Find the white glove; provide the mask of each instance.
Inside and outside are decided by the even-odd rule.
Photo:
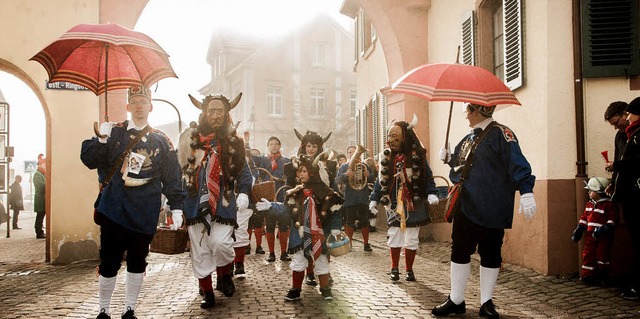
[[[339,229],[331,229],[331,233],[334,237],[338,237],[341,233],[341,230]]]
[[[440,149],[439,154],[439,159],[444,162],[446,163],[450,161],[451,157],[451,154],[448,147],[444,147]]]
[[[370,211],[373,215],[377,215],[378,211],[377,206],[378,205],[377,201],[371,201],[369,205],[369,209]]]
[[[262,198],[261,201],[256,203],[255,205],[257,210],[260,211],[265,211],[270,209],[271,207],[271,202],[264,198]]]
[[[520,208],[519,213],[524,213],[526,219],[530,220],[535,214],[537,210],[537,209],[533,193],[525,193],[527,194],[522,194],[520,200]]]
[[[237,196],[236,200],[237,210],[239,211],[243,211],[247,209],[249,204],[249,200],[247,194],[243,193],[241,193]]]
[[[427,198],[428,201],[430,205],[436,205],[440,202],[439,201],[438,197],[434,194],[429,194]]]
[[[107,138],[110,137],[113,125],[113,123],[111,122],[103,122],[100,127],[99,132],[101,135],[105,135],[107,137],[102,138],[98,138],[100,143],[104,143],[103,144],[107,142]]]
[[[173,224],[170,225],[170,229],[172,230],[176,230],[182,226],[183,220],[183,214],[182,210],[178,209],[176,209],[171,211]]]

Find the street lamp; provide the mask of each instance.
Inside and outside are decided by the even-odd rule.
[[[182,131],[182,124],[181,115],[177,107],[172,103],[166,100],[162,99],[157,99],[155,98],[151,100],[154,101],[158,101],[166,103],[173,107],[177,113],[178,117],[178,127],[179,125],[178,133],[181,133]]]

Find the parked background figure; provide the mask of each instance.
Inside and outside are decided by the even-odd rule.
[[[586,204],[577,226],[570,239],[577,243],[583,236],[585,240],[582,256],[583,260],[581,268],[580,280],[587,285],[604,284],[608,281],[608,273],[610,266],[611,249],[613,242],[614,227],[618,222],[618,211],[616,206],[605,193],[605,189],[610,183],[609,179],[601,177],[593,177],[587,182],[585,187],[588,191],[589,199]]]
[[[269,172],[275,179],[276,201],[284,201],[285,181],[284,167],[290,163],[290,159],[281,155],[281,142],[279,138],[275,136],[271,136],[267,142],[268,155],[260,156],[253,155],[252,159],[257,168],[262,168]],[[268,212],[257,212],[256,219],[263,215],[266,220],[266,238],[269,254],[267,261],[272,262],[276,261],[275,244],[276,233],[275,235],[276,223],[279,232],[278,237],[280,248],[280,261],[291,261],[290,257],[287,252],[287,248],[290,228],[290,217],[285,215],[273,215]],[[256,241],[257,245],[256,250],[256,254],[264,254],[264,250],[258,244],[258,238],[261,237],[262,230],[254,227],[256,234]],[[272,179],[269,175],[263,171],[259,171],[259,180],[263,181]],[[256,226],[261,224],[255,223]]]
[[[623,299],[636,300],[640,299],[640,258],[640,215],[638,201],[640,197],[640,153],[640,96],[630,102],[626,110],[628,114],[627,117],[629,124],[625,129],[627,141],[619,158],[616,158],[612,164],[613,172],[616,177],[612,200],[622,206],[622,215],[627,225],[633,251],[632,278],[628,279],[629,285],[622,294]]]
[[[35,190],[34,201],[34,211],[36,215],[34,226],[36,238],[47,238],[43,229],[43,222],[46,214],[45,209],[45,196],[46,174],[46,160],[43,154],[39,154],[37,162],[37,169],[33,176],[33,182]]]
[[[10,187],[10,191],[8,195],[8,203],[10,208],[13,212],[12,228],[18,230],[16,229],[21,229],[18,224],[19,216],[20,211],[24,209],[22,188],[20,184],[22,180],[21,175],[16,175],[13,182]]]

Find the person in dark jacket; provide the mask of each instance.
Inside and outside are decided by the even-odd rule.
[[[450,166],[450,180],[454,183],[460,182],[463,168],[466,164],[472,165],[464,181],[463,193],[460,197],[460,210],[453,219],[451,263],[451,290],[448,300],[432,309],[432,314],[436,316],[465,313],[464,293],[470,272],[470,257],[477,250],[480,256],[480,317],[500,318],[491,299],[502,261],[501,250],[505,230],[512,227],[515,193],[518,189],[520,193],[520,211],[529,220],[537,212],[533,191],[535,177],[532,173],[530,165],[522,153],[517,138],[511,129],[494,121],[492,117],[495,107],[467,104],[465,113],[473,132],[464,137],[457,145],[452,155],[446,148],[440,150],[440,158]],[[472,164],[467,162],[470,151],[472,155]]]
[[[110,318],[110,303],[123,257],[126,250],[126,288],[122,318],[135,318],[135,306],[142,284],[147,264],[146,257],[149,252],[149,246],[157,229],[157,225],[162,204],[161,195],[165,195],[171,208],[174,230],[182,224],[183,217],[183,203],[186,194],[181,185],[181,172],[176,153],[168,137],[162,132],[149,127],[148,116],[152,109],[150,89],[138,84],[129,89],[127,111],[131,113],[131,119],[120,123],[104,122],[100,128],[99,136],[83,141],[80,160],[90,169],[97,169],[99,180],[103,185],[102,191],[96,203],[95,221],[100,225],[100,264],[98,268],[99,278],[99,319]],[[144,134],[129,152],[124,152],[129,142],[140,134]],[[141,166],[134,169],[131,165],[131,158],[136,158]]]
[[[37,169],[33,176],[33,182],[35,191],[34,198],[34,211],[36,214],[34,225],[35,232],[36,234],[36,238],[43,239],[47,237],[43,229],[43,225],[46,213],[45,208],[45,198],[46,194],[45,190],[46,182],[46,160],[43,154],[39,154],[37,164]]]
[[[626,110],[628,114],[627,119],[629,123],[625,130],[627,141],[619,158],[615,159],[612,165],[614,174],[616,175],[614,190],[612,197],[613,202],[621,204],[622,210],[622,215],[627,224],[633,252],[633,276],[629,281],[629,285],[622,294],[623,299],[636,300],[640,299],[640,261],[640,223],[640,214],[637,200],[640,196],[640,153],[640,96],[630,102]]]
[[[8,197],[8,203],[10,208],[13,212],[12,229],[22,229],[18,225],[19,215],[20,211],[24,209],[22,188],[20,184],[22,180],[22,175],[16,175],[14,179],[14,183],[12,183],[10,187],[10,191]]]

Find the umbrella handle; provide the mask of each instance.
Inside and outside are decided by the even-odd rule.
[[[453,101],[450,102],[450,107],[449,111],[447,127],[446,131],[445,144],[444,143],[445,150],[449,144],[449,137],[451,120],[452,116],[453,106]],[[446,161],[445,162],[446,164]]]
[[[94,122],[93,126],[95,135],[100,138],[104,138],[108,135],[100,134],[99,130],[99,126],[98,122]]]

